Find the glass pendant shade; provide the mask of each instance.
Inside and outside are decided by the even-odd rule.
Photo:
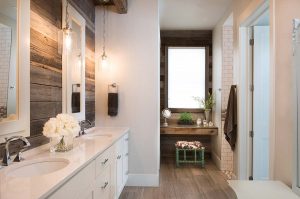
[[[101,57],[101,67],[104,69],[108,68],[109,66],[108,58],[104,53]]]
[[[64,39],[65,45],[67,50],[71,49],[72,45],[72,29],[70,27],[66,27],[64,30],[64,35],[65,41]]]

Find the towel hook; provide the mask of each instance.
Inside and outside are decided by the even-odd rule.
[[[111,83],[113,84],[109,84],[108,87],[108,92],[111,93],[118,93],[118,85],[115,83]]]

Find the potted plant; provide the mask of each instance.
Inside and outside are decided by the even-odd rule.
[[[193,125],[194,123],[192,116],[192,115],[191,113],[183,112],[185,113],[181,113],[180,116],[178,123],[180,125]]]
[[[205,99],[201,99],[198,97],[194,97],[194,100],[198,101],[201,108],[202,107],[203,107],[205,112],[205,117],[207,121],[207,122],[211,121],[211,113],[213,106],[214,108],[215,103],[215,99],[214,94],[212,94],[208,92],[207,98]]]

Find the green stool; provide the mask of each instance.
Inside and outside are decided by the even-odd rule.
[[[205,162],[205,157],[204,159],[205,153],[205,147],[203,147],[196,149],[192,149],[180,148],[176,147],[176,166],[179,167],[180,165],[180,163],[189,163],[200,164],[203,169]],[[187,160],[186,153],[187,151],[191,151],[194,152],[194,159],[192,160]],[[180,159],[180,154],[181,150],[183,153],[183,159],[184,160]]]

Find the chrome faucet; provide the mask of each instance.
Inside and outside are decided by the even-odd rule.
[[[79,122],[80,128],[79,136],[87,134],[85,132],[86,127],[87,123],[89,126],[92,126],[92,123],[88,120],[83,120]]]
[[[6,137],[5,149],[4,149],[2,165],[5,166],[7,166],[12,162],[11,157],[9,151],[9,146],[12,141],[20,140],[23,141],[24,145],[22,149],[19,151],[18,151],[16,156],[13,161],[16,162],[20,162],[22,159],[21,155],[27,148],[31,146],[29,142],[25,137],[21,136],[13,136],[7,139]]]

